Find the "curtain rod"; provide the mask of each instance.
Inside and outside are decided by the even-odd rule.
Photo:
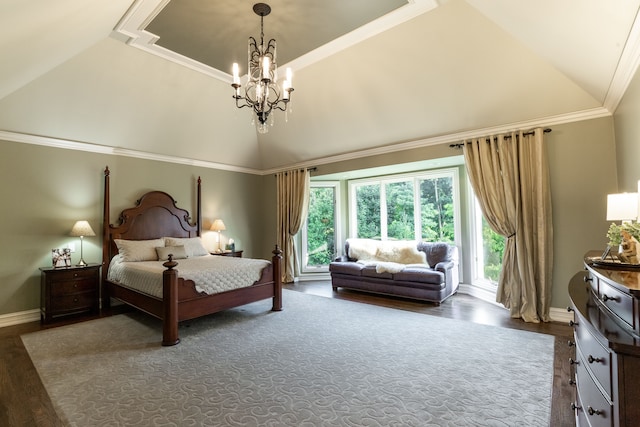
[[[465,143],[463,141],[462,143],[450,144],[449,147],[459,149],[463,147]],[[552,132],[552,128],[545,128],[542,133],[548,133]],[[536,132],[532,131],[528,131],[530,132],[524,132],[523,135],[532,135]],[[505,135],[504,138],[506,139],[510,139],[512,135]],[[490,138],[486,138],[486,142],[491,142]],[[494,140],[496,139],[494,136]]]
[[[317,171],[317,167],[309,167],[307,168],[306,169],[306,170],[310,172],[314,172]],[[304,171],[305,169],[306,168],[300,168],[300,171]],[[274,176],[277,176],[277,174],[274,174]],[[286,176],[286,171],[285,174]]]

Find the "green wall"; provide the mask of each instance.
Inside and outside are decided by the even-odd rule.
[[[0,212],[0,232],[3,237],[0,251],[0,315],[39,308],[39,267],[51,265],[50,250],[75,241],[77,251],[73,256],[73,263],[79,259],[79,241],[67,235],[77,219],[87,219],[99,235],[102,218],[103,170],[107,164],[111,171],[111,207],[112,223],[121,210],[132,205],[146,190],[163,190],[175,197],[179,206],[193,212],[195,208],[195,181],[199,175],[203,179],[203,223],[206,230],[214,218],[222,218],[227,227],[222,240],[232,237],[248,257],[270,258],[276,236],[275,179],[273,175],[262,176],[111,155],[90,153],[0,140],[0,193],[3,199]],[[574,273],[580,270],[582,254],[591,249],[603,249],[606,243],[606,194],[618,191],[618,171],[613,117],[597,119],[553,126],[553,132],[546,135],[550,168],[554,227],[554,265],[552,307],[561,307],[568,305],[567,284]],[[317,175],[459,155],[444,144],[318,166]],[[628,187],[639,180],[637,162],[625,159],[635,153],[640,128],[625,124],[624,141],[619,141],[617,157],[625,166],[622,172]],[[85,261],[98,262],[101,256],[101,237],[97,236],[85,240]],[[214,233],[204,231],[203,237],[210,248],[215,248]],[[625,98],[625,112],[640,102]],[[464,277],[470,277],[466,265]],[[469,207],[463,202],[463,212]]]
[[[607,194],[617,189],[615,143],[612,117],[598,119],[553,126],[553,131],[546,135],[552,197],[554,232],[554,263],[552,301],[552,307],[560,308],[568,306],[567,284],[572,276],[582,268],[582,258],[585,252],[594,249],[603,250],[606,244],[605,236],[608,225],[605,219]],[[395,164],[460,155],[459,151],[450,148],[448,143],[435,146],[426,147],[319,166],[316,175],[324,175]],[[463,220],[462,229],[463,238],[461,250],[461,261],[463,265],[463,276],[465,283],[469,283],[472,276],[470,246],[468,226]],[[462,215],[466,217],[471,201],[467,200],[466,178],[463,169],[460,173]],[[343,206],[346,206],[346,180],[342,185]],[[349,232],[343,229],[343,238]]]
[[[226,171],[111,155],[99,154],[13,142],[0,141],[0,193],[3,199],[0,209],[0,233],[2,240],[0,247],[0,315],[39,308],[40,268],[51,264],[50,249],[63,247],[70,243],[76,243],[76,253],[72,254],[72,263],[79,261],[79,240],[68,235],[75,221],[81,219],[89,221],[97,236],[86,238],[84,242],[84,259],[88,262],[100,262],[104,168],[108,165],[111,172],[111,223],[116,222],[121,209],[129,207],[146,191],[159,190],[169,193],[176,199],[179,207],[186,209],[195,216],[195,189],[198,176],[202,177],[202,200],[203,238],[209,249],[216,249],[215,232],[207,231],[214,218],[223,218],[227,229],[222,234],[223,244],[230,236],[246,256],[270,259],[275,239],[275,207],[275,180],[271,177]]]

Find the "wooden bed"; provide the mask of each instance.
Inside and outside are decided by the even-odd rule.
[[[110,298],[115,298],[127,304],[152,315],[162,320],[163,328],[162,345],[169,346],[179,344],[178,327],[179,322],[265,299],[273,298],[272,311],[282,311],[281,252],[276,245],[271,264],[262,271],[261,278],[251,286],[211,295],[196,291],[194,282],[179,277],[179,272],[175,269],[179,262],[170,259],[163,264],[167,269],[163,273],[163,297],[159,298],[122,286],[107,279],[108,269],[111,259],[119,252],[113,239],[140,240],[147,240],[165,237],[187,238],[201,236],[201,179],[197,180],[197,217],[195,226],[189,223],[190,217],[188,211],[178,208],[174,199],[167,193],[160,191],[152,191],[145,194],[137,201],[136,206],[122,211],[117,226],[110,223],[110,200],[109,179],[110,172],[107,166],[104,172],[104,210],[103,233],[102,286],[102,300],[103,308],[110,308]]]

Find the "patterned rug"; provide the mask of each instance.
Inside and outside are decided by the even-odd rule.
[[[483,325],[284,290],[284,312],[270,312],[271,301],[255,303],[180,325],[181,345],[161,348],[161,322],[141,313],[124,314],[23,335],[23,341],[61,418],[70,426],[486,426],[548,426],[550,415],[554,340],[552,336]]]

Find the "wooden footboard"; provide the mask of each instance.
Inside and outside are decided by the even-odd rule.
[[[282,311],[281,250],[276,246],[273,252],[272,263],[263,270],[261,278],[251,286],[211,295],[203,295],[195,290],[195,284],[191,281],[178,277],[178,273],[175,267],[179,264],[171,259],[163,264],[168,269],[163,272],[163,306],[162,310],[163,332],[162,346],[171,346],[179,343],[178,324],[181,321],[192,319],[249,303],[272,298],[272,311]]]

